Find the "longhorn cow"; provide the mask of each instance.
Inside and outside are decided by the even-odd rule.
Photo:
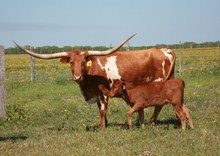
[[[100,128],[105,128],[107,121],[106,115],[107,111],[108,103],[108,93],[114,80],[119,80],[128,82],[141,81],[147,82],[150,81],[161,81],[169,79],[174,77],[174,67],[176,58],[175,54],[172,50],[168,49],[159,49],[153,48],[146,50],[136,50],[125,52],[126,51],[115,52],[135,35],[132,35],[117,46],[113,48],[106,51],[90,51],[78,50],[66,52],[57,53],[53,54],[38,54],[23,48],[15,42],[16,46],[24,52],[34,57],[41,59],[55,59],[62,58],[59,60],[63,63],[71,63],[72,79],[79,84],[82,93],[85,99],[89,103],[93,103],[97,102],[99,108],[100,114]],[[163,106],[157,106],[151,118],[151,123],[154,124],[159,113]]]

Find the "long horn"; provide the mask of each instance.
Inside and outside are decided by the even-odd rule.
[[[67,52],[63,52],[51,54],[38,54],[28,50],[24,48],[19,45],[14,41],[13,41],[16,46],[21,50],[26,53],[34,57],[42,59],[55,59],[63,57],[68,56],[68,53]]]
[[[118,45],[111,49],[104,51],[88,51],[88,54],[91,55],[107,55],[112,53],[116,51],[121,47],[128,41],[136,35],[137,34],[135,34],[131,36],[122,42]]]

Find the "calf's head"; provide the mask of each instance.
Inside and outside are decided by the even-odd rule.
[[[111,90],[109,93],[109,96],[112,97],[121,97],[123,94],[124,87],[123,89],[124,85],[125,84],[121,81],[117,80],[115,80],[112,85]]]

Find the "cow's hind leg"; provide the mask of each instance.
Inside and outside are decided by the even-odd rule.
[[[98,103],[97,103],[99,108],[100,114],[100,119],[101,117],[100,122],[100,128],[103,129],[105,128],[108,122],[107,119],[106,115],[108,106],[108,98],[107,96],[103,96],[101,97],[100,98],[100,99]]]
[[[150,125],[153,126],[155,125],[156,121],[157,118],[163,106],[155,106],[155,108],[153,114],[150,119]]]

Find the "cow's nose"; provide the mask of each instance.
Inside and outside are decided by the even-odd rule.
[[[109,93],[108,97],[109,96],[111,99],[113,97],[112,93]]]

